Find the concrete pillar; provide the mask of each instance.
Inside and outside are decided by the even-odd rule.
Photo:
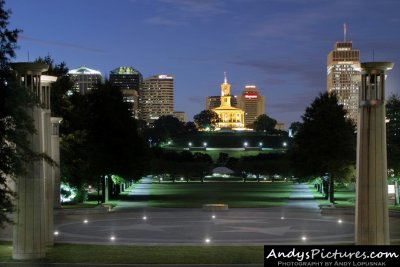
[[[13,231],[13,259],[35,259],[45,257],[45,226],[44,193],[44,169],[40,160],[29,164],[26,167],[26,174],[16,179],[16,190],[17,194],[16,203],[16,208]],[[29,112],[34,121],[35,129],[40,129],[40,121],[41,115],[40,108],[35,107]],[[40,152],[40,133],[30,135],[29,139],[31,142],[31,149],[36,152]]]
[[[15,200],[16,211],[14,219],[13,240],[13,250],[12,257],[19,260],[36,259],[45,257],[46,251],[47,237],[49,224],[47,208],[49,204],[46,197],[46,188],[49,186],[45,184],[50,176],[50,169],[47,161],[40,159],[26,164],[25,173],[16,179],[16,185],[15,189],[18,197]],[[41,104],[28,109],[27,113],[32,119],[36,132],[28,136],[29,146],[32,151],[38,154],[49,153],[50,149],[50,137],[49,133],[50,125],[50,88],[41,82],[41,74],[48,69],[48,65],[40,63],[14,63],[10,66],[15,70],[20,85],[32,91],[39,100]]]
[[[390,244],[389,230],[387,182],[387,164],[386,141],[385,106],[385,71],[391,69],[394,64],[387,62],[370,62],[361,64],[362,71],[361,84],[359,95],[360,100],[357,137],[357,181],[356,206],[355,241],[356,245],[386,245]]]
[[[54,189],[53,193],[54,199],[54,208],[61,208],[60,191],[60,161],[59,138],[59,125],[62,120],[62,118],[56,117],[51,117],[52,130],[51,141],[51,157],[55,163],[56,165],[53,166],[52,171],[52,175],[54,183]]]
[[[103,179],[103,202],[108,202],[109,200],[109,178],[106,174]]]
[[[45,198],[45,203],[44,201],[45,209],[45,237],[46,239],[45,244],[50,246],[54,244],[54,236],[53,234],[54,230],[53,223],[54,225],[53,210],[53,198],[54,186],[52,172],[52,167],[50,163],[46,161],[43,161],[43,165],[45,177],[44,176]],[[42,126],[43,138],[43,152],[47,155],[51,157],[51,127],[50,116],[51,118],[50,110],[44,110],[42,113],[42,118],[43,122]]]
[[[59,143],[58,129],[61,118],[56,118],[52,117],[49,110],[43,113],[43,121],[48,122],[42,132],[46,133],[45,140],[45,144],[47,144],[44,148],[45,153],[51,157],[54,162],[53,166],[46,162],[44,162],[45,174],[45,212],[46,228],[45,232],[46,240],[46,245],[51,246],[54,244],[54,207],[60,207],[60,175],[59,166],[60,162]],[[58,206],[55,204],[58,199]],[[54,188],[57,186],[59,188]],[[59,193],[54,193],[57,191]]]

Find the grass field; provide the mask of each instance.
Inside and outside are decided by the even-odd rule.
[[[348,188],[338,186],[335,190],[334,196],[335,200],[335,207],[340,208],[354,208],[355,206],[355,200],[356,198],[355,191],[347,189]],[[329,204],[331,203],[327,200],[323,198],[322,194],[318,192],[312,184],[310,184],[309,187],[314,197],[320,205],[321,204]],[[393,210],[400,211],[400,206],[396,206],[392,204],[390,204],[388,209]]]
[[[224,153],[228,154],[229,157],[233,157],[238,158],[252,156],[256,156],[259,154],[265,154],[273,152],[271,151],[249,150],[243,151],[245,150],[224,150],[220,149],[222,150],[217,150],[197,151],[192,151],[193,153],[197,152],[207,154],[211,157],[214,162],[218,162],[217,161],[219,157],[220,153]],[[281,152],[279,151],[272,151],[275,153]]]
[[[292,189],[292,183],[278,182],[273,183],[267,182],[250,182],[246,183],[240,182],[207,182],[183,183],[153,183],[149,196],[130,196],[130,200],[143,201],[148,201],[149,205],[155,207],[169,207],[192,208],[200,208],[204,204],[212,204],[219,203],[228,204],[231,208],[246,207],[262,207],[279,206],[285,204]]]
[[[335,188],[334,196],[335,200],[335,206],[338,207],[354,207],[355,201],[355,191],[346,189],[347,188],[341,187],[337,187],[339,188]],[[320,205],[321,204],[329,204],[330,202],[324,198],[322,194],[317,191],[315,187],[311,184],[310,183],[309,187],[314,197]]]
[[[89,263],[93,264],[97,263],[108,264],[127,264],[132,263],[141,264],[177,264],[181,263],[190,264],[218,264],[263,263],[263,246],[159,246],[113,246],[95,245],[63,244],[56,244],[55,246],[48,249],[45,259],[39,262],[76,263]],[[11,261],[12,247],[10,242],[0,242],[0,262],[7,262]]]

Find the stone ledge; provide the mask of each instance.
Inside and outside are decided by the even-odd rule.
[[[76,215],[91,214],[106,213],[110,211],[111,210],[111,206],[109,205],[101,205],[91,208],[86,208],[66,209],[54,209],[54,215]]]
[[[215,211],[228,210],[228,205],[226,204],[203,204],[202,209],[205,211]]]
[[[354,215],[355,213],[355,208],[337,208],[333,206],[325,205],[320,205],[321,214],[326,215],[332,214],[333,215]],[[392,217],[400,217],[400,211],[390,210],[389,211],[389,216]]]

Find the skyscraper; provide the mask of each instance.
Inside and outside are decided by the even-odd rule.
[[[71,70],[67,73],[71,78],[71,79],[74,83],[74,90],[80,93],[81,94],[86,94],[88,90],[89,90],[93,89],[95,84],[99,82],[101,82],[102,78],[101,72],[83,66],[76,69]]]
[[[138,91],[139,91],[140,84],[142,83],[143,79],[143,77],[141,73],[137,70],[131,67],[118,67],[110,72],[110,82],[115,86],[121,89],[134,89]]]
[[[344,28],[344,42],[336,42],[333,50],[328,54],[327,61],[327,91],[336,94],[340,105],[343,105],[345,109],[348,113],[348,117],[355,123],[357,122],[358,106],[358,101],[359,85],[361,76],[360,71],[360,50],[352,50],[352,42],[346,40],[346,28]]]
[[[244,114],[244,119],[245,127],[252,128],[252,125],[259,115],[264,114],[265,110],[264,105],[264,98],[259,92],[255,85],[246,85],[243,90],[242,95],[237,97],[238,104],[238,108],[242,109],[245,113]]]
[[[131,111],[133,117],[138,118],[138,94],[140,86],[143,80],[142,74],[138,71],[131,67],[118,67],[110,72],[110,83],[117,87],[121,89],[125,102],[131,103]]]
[[[174,117],[176,118],[180,121],[184,123],[186,123],[186,113],[183,111],[174,111],[173,114]]]
[[[172,75],[155,75],[145,79],[140,87],[139,92],[139,116],[143,121],[144,119],[147,123],[151,123],[158,119],[159,117],[169,115],[173,116],[174,106],[174,81]]]

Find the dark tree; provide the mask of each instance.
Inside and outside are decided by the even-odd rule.
[[[35,60],[35,62],[44,63],[48,65],[49,65],[49,69],[45,72],[42,74],[55,76],[59,77],[67,75],[68,71],[68,68],[65,62],[62,62],[58,64],[55,64],[54,61],[50,55],[46,56],[44,58],[40,57]]]
[[[124,102],[121,91],[107,82],[106,84],[99,84],[97,88],[91,91],[87,94],[88,112],[87,126],[88,130],[89,159],[92,164],[93,169],[97,171],[96,175],[99,174],[114,174],[126,178],[138,178],[142,173],[144,168],[143,163],[145,156],[144,142],[138,135],[136,121],[131,115],[129,111],[129,104]]]
[[[186,123],[185,126],[186,133],[189,134],[195,133],[197,132],[197,128],[195,123],[191,121],[190,121]]]
[[[36,105],[34,98],[31,92],[18,86],[14,75],[10,69],[10,59],[16,56],[14,50],[17,46],[17,40],[20,30],[16,29],[12,30],[8,29],[10,15],[11,11],[5,9],[5,0],[0,0],[0,227],[3,227],[6,222],[10,222],[10,218],[6,216],[7,212],[13,211],[13,206],[12,199],[16,196],[9,186],[8,179],[14,179],[18,176],[25,173],[25,166],[30,162],[44,158],[31,150],[27,137],[35,132],[34,126],[31,118],[27,115],[26,110]]]
[[[137,133],[136,120],[131,117],[128,104],[123,102],[121,91],[108,83],[97,85],[96,89],[92,90],[85,95],[75,93],[68,98],[71,105],[67,112],[63,113],[63,121],[60,130],[62,139],[61,144],[61,169],[63,179],[81,190],[88,184],[96,184],[101,176],[117,175],[128,180],[136,179],[141,176],[145,168],[147,156],[143,139]]]
[[[68,71],[68,68],[65,62],[62,62],[58,64],[55,64],[53,59],[49,55],[44,58],[40,57],[35,60],[35,62],[45,63],[45,64],[49,65],[49,70],[43,74],[54,76],[57,76],[57,81],[51,84],[51,112],[52,116],[57,117],[63,117],[63,114],[66,113],[71,106],[68,95],[69,92],[73,92],[73,83],[67,75]]]
[[[291,131],[293,136],[295,136],[299,130],[301,126],[301,122],[295,122],[291,123],[291,124],[289,128]]]
[[[217,160],[217,165],[220,166],[226,166],[227,163],[229,159],[229,155],[226,153],[221,152],[220,151],[219,156]]]
[[[185,133],[185,127],[183,122],[179,121],[180,120],[175,117],[170,115],[166,116],[162,116],[153,123],[152,133],[153,137],[160,139],[160,141],[165,141],[169,139],[173,139],[178,137]]]
[[[202,182],[204,177],[210,170],[212,166],[212,159],[208,154],[198,153],[193,154],[188,151],[183,151],[179,153],[173,151],[163,150],[159,148],[152,148],[151,152],[151,174],[155,175],[159,175],[159,177],[170,177],[174,183],[178,175],[180,176],[184,176],[187,182],[189,182],[190,177],[200,177]]]
[[[393,95],[389,97],[389,98],[386,104],[386,117],[388,121],[386,125],[387,129],[387,144],[388,164],[388,168],[394,170],[394,174],[397,178],[400,174],[400,95]]]
[[[258,132],[264,132],[267,134],[273,133],[275,131],[275,127],[277,123],[277,121],[276,120],[270,117],[265,114],[261,114],[263,115],[259,115],[253,124],[254,130],[256,130]]]
[[[202,153],[196,152],[198,153],[194,153],[193,158],[194,156],[194,171],[196,175],[200,176],[201,182],[205,181],[204,180],[205,175],[211,171],[212,167],[212,163],[213,163],[212,159],[208,154]]]
[[[8,29],[9,22],[9,18],[11,14],[11,11],[5,9],[5,0],[0,0],[0,58],[0,74],[1,84],[4,85],[4,82],[7,81],[10,75],[9,68],[10,58],[15,58],[15,51],[14,51],[17,47],[17,41],[18,35],[22,30],[16,29],[12,30]]]
[[[242,157],[238,163],[235,168],[239,172],[244,172],[248,173],[255,174],[259,183],[260,180],[260,175],[264,174],[273,177],[277,174],[284,176],[288,176],[290,172],[290,163],[288,158],[286,154],[261,154],[256,156],[252,156]]]
[[[194,116],[194,121],[198,127],[198,128],[205,129],[209,128],[210,130],[214,130],[217,124],[220,120],[217,113],[211,110],[203,110],[198,114]]]
[[[356,143],[355,129],[350,119],[345,118],[346,113],[342,105],[338,105],[337,97],[332,94],[324,93],[317,97],[311,105],[307,107],[305,113],[302,117],[303,121],[294,140],[294,144],[292,150],[292,158],[294,167],[297,175],[301,177],[322,176],[326,174],[330,177],[329,188],[329,199],[334,204],[334,181],[346,176],[346,170],[352,169],[348,167],[355,164],[356,152],[355,153]]]

